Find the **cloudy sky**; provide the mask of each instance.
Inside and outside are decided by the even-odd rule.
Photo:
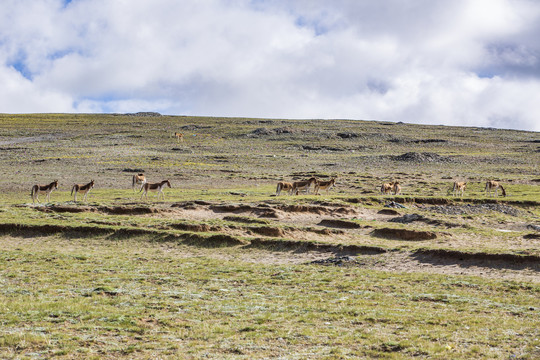
[[[163,114],[262,117],[268,118],[369,119],[417,123],[495,127],[540,131],[540,0],[528,0],[185,0],[2,0],[0,6],[0,113],[72,112],[119,112],[156,111]]]

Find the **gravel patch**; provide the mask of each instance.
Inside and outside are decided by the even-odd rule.
[[[492,211],[499,212],[507,215],[516,216],[516,217],[521,215],[521,212],[512,206],[500,204],[469,204],[465,205],[436,205],[429,208],[432,211],[443,214],[448,215],[458,215],[477,214],[486,213]]]

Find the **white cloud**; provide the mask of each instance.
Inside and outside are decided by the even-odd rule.
[[[68,3],[60,0],[8,0],[3,2],[0,17],[0,80],[4,85],[0,93],[0,112],[116,112],[157,111],[170,114],[296,118],[336,118],[373,119],[425,123],[488,126],[540,130],[540,109],[536,103],[540,95],[540,45],[537,40],[540,29],[540,3],[532,0],[420,0],[404,2],[399,0],[378,1],[322,0],[209,0],[205,1],[145,0],[74,0]]]

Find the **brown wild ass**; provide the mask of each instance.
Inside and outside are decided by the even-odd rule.
[[[94,186],[94,180],[92,180],[87,184],[83,185],[79,184],[74,184],[71,190],[71,195],[74,195],[74,202],[78,201],[77,200],[77,193],[79,192],[83,194],[84,194],[83,201],[86,201],[87,197],[87,196],[90,191]]]
[[[310,179],[302,181],[294,182],[293,181],[292,192],[293,194],[298,195],[299,191],[304,191],[309,194],[309,190],[312,184],[316,184],[317,183],[317,179],[315,177],[311,177]]]
[[[282,190],[285,191],[286,191],[290,194],[291,194],[293,186],[293,184],[289,182],[278,182],[276,190],[276,196],[279,196]]]
[[[58,189],[58,180],[56,180],[47,185],[37,185],[39,184],[33,185],[33,186],[31,190],[31,195],[34,205],[36,200],[39,202],[38,194],[46,194],[47,202],[50,202],[50,194],[53,190]]]
[[[486,195],[490,194],[489,195],[491,198],[491,193],[493,190],[496,198],[498,195],[498,190],[500,187],[502,194],[502,196],[505,197],[507,196],[506,192],[502,185],[498,182],[496,181],[490,180],[486,182],[485,191]]]
[[[380,189],[382,195],[383,194],[387,194],[391,192],[393,190],[394,182],[389,182],[391,183],[383,183]]]
[[[132,180],[132,189],[134,192],[135,185],[141,185],[139,192],[147,181],[145,175],[142,173],[140,173],[136,175],[133,175]]]
[[[177,142],[184,142],[184,137],[183,133],[181,133],[175,132],[174,135],[175,139],[176,137]]]
[[[401,192],[401,187],[399,181],[394,181],[392,188],[392,190],[394,193],[394,195],[399,195]]]
[[[326,190],[327,195],[328,193],[328,192],[331,188],[335,186],[335,178],[331,178],[330,180],[326,181],[322,181],[318,180],[315,184],[314,190],[316,195],[319,195],[319,189]]]
[[[141,190],[141,191],[145,190],[141,196],[141,201],[144,196],[147,201],[147,198],[148,191],[157,191],[157,195],[158,201],[161,193],[163,199],[164,201],[164,195],[163,190],[165,186],[171,187],[169,180],[163,180],[162,182],[158,183],[145,183]]]
[[[453,187],[453,196],[457,196],[459,192],[460,194],[460,196],[463,197],[465,188],[466,188],[467,182],[461,182],[455,181]]]

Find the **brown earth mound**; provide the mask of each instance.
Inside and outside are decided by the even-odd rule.
[[[437,238],[437,234],[433,232],[427,231],[421,231],[404,229],[384,228],[376,229],[372,232],[373,236],[391,239],[401,240],[414,241],[428,240]]]
[[[245,245],[245,243],[241,240],[233,236],[222,234],[218,234],[220,235],[214,235],[209,237],[205,239],[205,242],[215,245],[222,246],[228,246]]]
[[[324,206],[297,205],[283,205],[276,207],[280,210],[287,212],[303,212],[316,214],[320,215],[324,215],[328,214],[329,215],[333,214],[346,215],[353,215],[357,213],[353,208],[345,207],[338,207],[336,208]]]
[[[236,216],[225,216],[222,220],[234,222],[247,223],[268,224],[269,222],[268,220],[251,218],[250,217]]]
[[[253,213],[260,217],[278,218],[280,217],[276,210],[271,208],[266,205],[262,205],[256,206],[245,204],[221,204],[217,205],[209,205],[210,210],[219,213]]]
[[[169,225],[170,227],[178,230],[196,232],[217,232],[225,230],[222,227],[218,226],[211,226],[207,224],[199,224],[179,223],[176,223]]]
[[[247,229],[253,233],[265,236],[274,237],[282,237],[285,235],[285,231],[281,228],[276,227],[264,226],[262,227],[250,227]]]
[[[95,212],[97,211],[97,209],[89,206],[81,206],[59,205],[50,205],[48,206],[40,206],[35,208],[36,210],[44,212],[70,213]]]
[[[503,265],[499,264],[500,267],[506,267],[510,264],[522,266],[524,268],[528,267],[536,271],[540,271],[540,257],[535,255],[523,255],[503,253],[504,254],[488,253],[471,253],[453,250],[439,249],[420,249],[412,253],[414,257],[420,258],[424,261],[432,261],[435,259],[445,259],[448,261],[473,261],[477,262],[486,261],[497,261],[502,263]],[[486,266],[486,264],[481,265],[477,264],[479,266]]]
[[[343,220],[335,219],[323,219],[318,225],[322,226],[338,228],[355,229],[361,228],[361,225],[352,221]]]
[[[99,206],[77,205],[53,204],[52,205],[35,207],[36,210],[44,212],[71,213],[94,212],[100,212],[113,215],[136,215],[151,214],[169,212],[169,210],[142,206]]]

